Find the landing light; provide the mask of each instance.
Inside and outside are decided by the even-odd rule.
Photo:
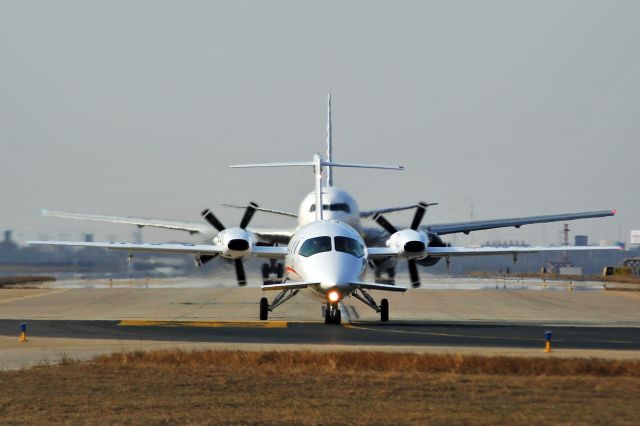
[[[339,292],[334,290],[328,293],[328,298],[330,302],[335,302],[339,301],[340,297],[340,296]]]

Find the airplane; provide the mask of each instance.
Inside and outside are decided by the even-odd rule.
[[[380,214],[415,209],[423,215],[426,208],[438,204],[421,202],[412,204],[367,210],[360,210],[355,199],[349,192],[334,185],[333,172],[334,167],[331,104],[331,93],[327,99],[327,128],[325,173],[326,179],[323,190],[322,216],[327,220],[336,220],[346,223],[358,231],[369,246],[382,245],[396,228],[378,218]],[[459,233],[468,234],[475,231],[506,227],[520,227],[527,224],[544,223],[611,216],[616,214],[615,210],[595,211],[489,220],[480,220],[464,222],[420,225],[420,230],[428,234],[430,247],[445,247],[449,245],[441,237],[445,235]],[[221,226],[214,226],[215,230],[205,223],[153,219],[65,212],[43,209],[41,215],[54,217],[136,225],[141,228],[148,227],[185,231],[191,234],[200,234],[208,241],[221,231]],[[256,240],[263,244],[288,244],[295,231],[316,220],[316,194],[315,190],[308,193],[299,205],[298,213],[260,207],[256,204],[249,206],[240,206],[229,204],[223,206],[246,209],[250,207],[252,212],[258,211],[296,218],[298,222],[296,226],[288,228],[276,228],[254,227],[249,228]],[[384,282],[394,283],[396,260],[392,257],[373,260],[371,263],[378,283],[385,272],[389,277]],[[425,267],[435,266],[443,257],[428,256],[408,263],[412,286],[417,287],[421,285],[416,264]],[[262,264],[262,275],[266,282],[270,273],[276,273],[278,280],[284,276],[284,264],[272,262]],[[210,256],[196,257],[196,266],[202,266],[214,258]],[[383,228],[364,225],[361,220],[371,218]],[[239,285],[246,285],[246,276],[236,275]],[[295,162],[295,166],[308,165],[308,162]],[[448,265],[451,257],[445,257]],[[401,166],[392,169],[404,170]]]
[[[315,209],[315,220],[297,229],[292,235],[286,246],[259,246],[254,234],[247,228],[256,210],[255,204],[249,204],[238,227],[226,228],[208,208],[203,213],[204,218],[219,231],[210,244],[166,244],[98,242],[30,241],[30,245],[45,245],[95,247],[128,251],[130,255],[136,251],[189,253],[197,257],[218,255],[233,260],[243,276],[242,259],[251,256],[284,259],[287,278],[280,284],[261,285],[263,290],[279,290],[278,295],[270,302],[265,296],[260,299],[259,320],[267,320],[270,312],[295,296],[303,289],[308,289],[326,304],[325,324],[341,324],[340,303],[347,297],[353,296],[380,314],[380,321],[389,322],[389,300],[383,297],[379,304],[367,290],[405,292],[407,287],[362,281],[368,262],[391,257],[411,262],[430,257],[434,258],[476,255],[518,254],[545,251],[590,250],[619,250],[619,247],[584,247],[580,246],[480,248],[454,247],[435,247],[430,245],[429,235],[419,227],[425,211],[424,205],[419,207],[409,228],[398,230],[381,215],[377,215],[378,223],[394,231],[387,240],[385,247],[368,247],[359,231],[345,222],[324,217],[324,209]],[[242,165],[236,167],[270,167],[313,166],[315,178],[315,202],[317,206],[323,205],[323,185],[322,170],[326,167],[395,168],[386,166],[340,163],[324,161],[318,153],[311,162],[281,163]]]

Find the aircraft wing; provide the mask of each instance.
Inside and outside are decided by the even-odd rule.
[[[270,209],[259,207],[254,207],[255,210],[258,211],[290,217],[297,218],[298,214],[286,211],[274,209]],[[235,205],[233,204],[223,203],[222,206],[227,207],[238,209],[243,209],[243,210],[247,208],[247,206]]]
[[[289,282],[277,284],[272,284],[262,285],[261,288],[263,291],[276,290],[280,290],[291,289],[289,290],[297,289],[301,289],[306,288],[310,286],[315,286],[320,285],[320,282],[315,282],[309,281],[307,282]]]
[[[141,218],[118,216],[99,215],[46,210],[43,209],[41,212],[43,216],[47,216],[63,218],[95,221],[135,225],[139,227],[144,227],[146,226],[160,228],[186,231],[192,234],[200,233],[203,234],[213,234],[214,232],[210,226],[204,223],[197,223]]]
[[[274,228],[250,227],[248,229],[257,236],[259,240],[264,242],[286,244],[288,243],[294,233],[294,229]]]
[[[104,248],[114,250],[120,250],[130,252],[138,251],[147,252],[179,253],[199,255],[216,255],[221,253],[223,249],[221,246],[209,244],[195,244],[161,243],[157,244],[151,243],[136,243],[114,242],[82,242],[60,241],[29,241],[29,245],[73,246],[78,247],[83,247]],[[258,257],[275,258],[285,258],[287,251],[287,247],[253,246],[250,253]]]
[[[445,224],[424,225],[420,228],[424,231],[429,231],[441,235],[456,233],[468,233],[474,231],[505,227],[514,227],[519,228],[523,225],[541,223],[564,221],[589,218],[594,218],[612,216],[616,214],[616,210],[605,210],[599,211],[536,216],[490,220],[462,222]]]
[[[622,250],[617,246],[535,246],[523,247],[519,246],[517,247],[428,247],[426,251],[426,256],[437,257],[471,256],[474,255],[516,255],[519,253],[535,253],[549,251],[578,251],[601,250]],[[395,249],[384,247],[367,247],[369,259],[379,259],[397,256]]]
[[[579,251],[602,250],[622,250],[617,246],[532,246],[528,247],[441,247],[430,247],[426,250],[429,256],[438,257],[461,256],[486,255],[499,255],[525,253],[533,253],[553,251]]]
[[[392,285],[375,283],[361,282],[350,282],[349,284],[355,287],[360,288],[372,290],[390,291],[395,292],[403,292],[408,291],[406,287]]]
[[[153,227],[167,229],[186,231],[192,234],[214,235],[216,231],[212,227],[205,223],[198,223],[151,219],[119,216],[114,216],[67,212],[46,210],[42,210],[42,215],[46,216],[73,219],[87,220],[123,224],[135,225],[139,227]],[[294,229],[249,227],[249,230],[255,234],[260,240],[265,242],[287,244],[294,232]]]
[[[411,205],[401,206],[384,208],[380,209],[360,211],[360,218],[367,218],[372,216],[377,213],[382,214],[393,212],[408,210],[418,207],[416,203]]]

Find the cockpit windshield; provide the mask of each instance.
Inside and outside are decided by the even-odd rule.
[[[348,237],[336,236],[334,238],[336,251],[347,253],[359,258],[364,256],[364,247],[356,240]]]
[[[323,204],[323,210],[326,211],[342,211],[348,213],[352,212],[348,204],[346,203],[334,203],[332,204]],[[316,208],[316,204],[312,204],[309,211],[311,212],[315,212]]]
[[[302,257],[308,257],[319,253],[331,251],[332,250],[331,239],[329,236],[322,236],[308,239],[303,243],[298,252]]]

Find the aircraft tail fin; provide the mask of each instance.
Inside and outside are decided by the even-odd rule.
[[[333,160],[332,135],[332,127],[331,104],[331,93],[329,93],[327,103],[327,153],[327,161],[331,163]],[[333,171],[331,166],[329,166],[326,173],[327,179],[327,186],[333,186]]]

